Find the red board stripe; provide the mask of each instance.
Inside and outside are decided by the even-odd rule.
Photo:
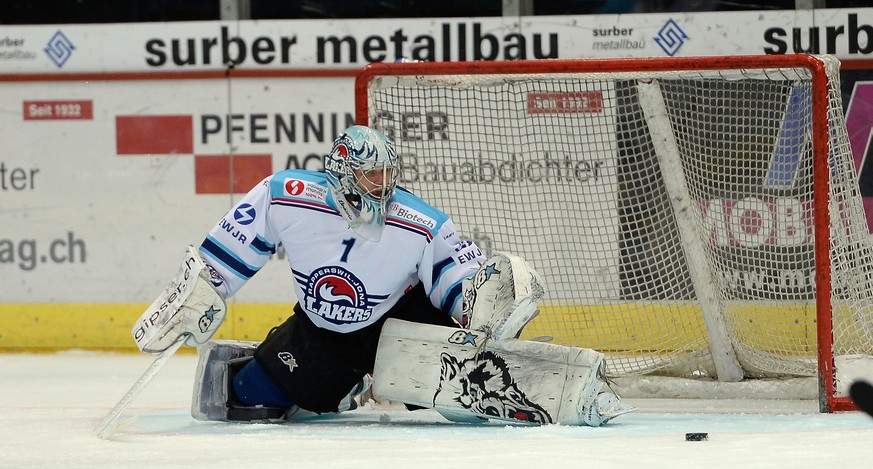
[[[118,155],[167,154],[193,154],[193,119],[191,115],[157,115],[155,116],[116,116],[116,143]]]
[[[195,193],[202,194],[246,193],[264,178],[272,173],[272,155],[266,154],[259,154],[245,155],[237,154],[235,155],[195,155]]]

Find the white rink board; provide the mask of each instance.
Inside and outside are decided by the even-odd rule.
[[[234,79],[232,104],[227,104],[228,82],[220,80],[54,82],[48,83],[5,83],[0,98],[0,124],[4,150],[0,159],[5,169],[4,211],[7,219],[0,229],[0,267],[3,273],[2,301],[14,302],[150,302],[173,273],[186,244],[198,244],[241,194],[195,194],[194,155],[247,154],[272,154],[272,171],[285,168],[291,153],[314,169],[319,169],[306,155],[321,155],[351,119],[352,79]],[[193,123],[193,153],[172,155],[118,155],[116,120],[117,116],[159,116],[190,115]],[[275,258],[236,298],[258,302],[294,302],[286,261]],[[82,120],[24,120],[23,101],[91,101],[94,118]],[[293,139],[283,130],[277,140],[274,125],[277,115],[287,124],[295,119]],[[216,128],[227,129],[227,114],[232,113],[230,135]],[[303,121],[319,122],[323,125],[304,128]]]

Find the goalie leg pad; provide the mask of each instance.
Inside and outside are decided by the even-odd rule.
[[[496,251],[480,268],[474,276],[463,282],[463,313],[468,323],[463,325],[472,330],[486,332],[490,338],[503,339],[519,336],[523,328],[538,314],[537,301],[544,296],[544,288],[539,276],[529,263],[518,256]]]
[[[631,411],[608,387],[604,373],[604,355],[593,350],[513,339],[487,340],[485,333],[388,319],[382,330],[374,374],[373,392],[377,398],[435,409],[451,420],[467,422],[488,419],[520,423],[581,425],[598,426],[621,414]],[[600,409],[600,403],[611,405],[608,409]]]

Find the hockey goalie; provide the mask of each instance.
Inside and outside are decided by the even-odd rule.
[[[595,351],[518,339],[523,327],[537,314],[537,302],[544,294],[542,282],[530,265],[518,256],[498,252],[486,258],[476,244],[459,238],[451,218],[397,185],[400,168],[394,145],[384,135],[368,127],[354,126],[341,133],[325,158],[325,171],[284,170],[264,179],[237,203],[208,234],[199,248],[189,247],[179,273],[132,329],[140,350],[156,354],[181,341],[198,348],[199,358],[191,414],[201,420],[262,422],[292,420],[299,416],[347,411],[356,407],[356,397],[371,388],[377,398],[403,403],[410,408],[433,408],[450,420],[470,422],[489,420],[598,426],[630,410],[610,389],[605,377],[603,355]],[[257,273],[281,244],[287,254],[298,302],[291,317],[268,333],[263,342],[209,341],[226,316],[226,301]]]

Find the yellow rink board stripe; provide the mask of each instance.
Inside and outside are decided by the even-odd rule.
[[[528,339],[541,336],[553,337],[555,343],[580,346],[605,351],[638,351],[684,349],[705,347],[706,331],[698,306],[685,302],[618,302],[604,305],[542,305],[540,315],[526,328],[522,337]],[[134,323],[146,308],[148,304],[63,303],[28,304],[0,303],[0,351],[50,351],[70,349],[136,351],[130,331]],[[814,308],[811,304],[746,304],[727,305],[728,314],[733,317],[734,331],[742,335],[744,342],[789,353],[804,353],[814,351],[816,347]],[[291,304],[241,304],[231,303],[227,319],[214,338],[261,341],[270,329],[282,323],[292,311]],[[845,308],[836,307],[834,315],[848,314]]]
[[[554,337],[554,343],[581,346],[605,352],[695,351],[707,347],[707,330],[699,305],[694,302],[620,302],[592,305],[544,305],[540,307],[540,315],[525,328],[522,338],[530,339],[539,336]],[[727,302],[723,305],[731,323],[732,335],[746,345],[755,349],[783,352],[789,355],[814,353],[817,348],[817,334],[814,305],[810,302],[795,303],[759,302]],[[835,309],[835,316],[849,314],[844,307]]]
[[[85,303],[45,304],[14,304],[0,304],[0,351],[50,351],[74,349],[132,351],[137,351],[131,332],[134,323],[149,305],[145,304],[91,304]],[[228,308],[228,317],[214,338],[242,340],[261,341],[272,328],[284,322],[291,313],[293,304],[231,304]]]

